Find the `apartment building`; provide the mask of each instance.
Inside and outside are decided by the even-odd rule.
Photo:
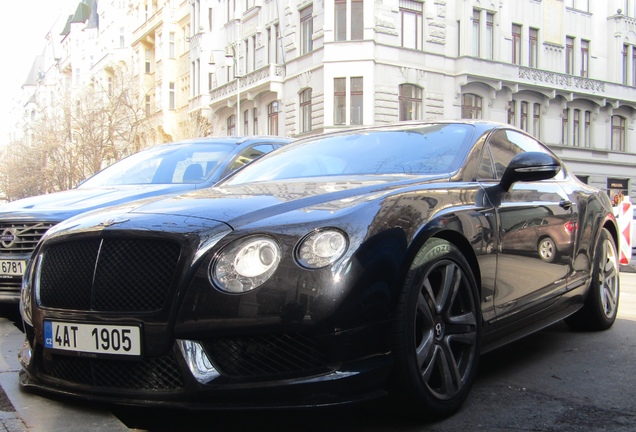
[[[636,26],[636,0],[421,0],[390,0],[381,2],[350,0],[284,2],[279,0],[99,0],[100,27],[114,8],[126,11],[125,25],[113,24],[109,39],[124,40],[130,51],[130,65],[145,108],[144,145],[195,135],[273,134],[300,137],[348,127],[418,119],[481,118],[513,124],[536,136],[552,148],[584,182],[603,188],[620,190],[636,198]],[[81,81],[86,57],[68,57],[72,79]],[[88,32],[77,37],[90,38],[90,19],[83,21]],[[118,31],[130,38],[117,39]]]

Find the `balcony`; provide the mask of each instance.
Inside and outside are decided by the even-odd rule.
[[[266,66],[225,84],[215,88],[210,91],[210,105],[215,110],[225,106],[231,106],[237,95],[237,91],[240,91],[242,99],[252,100],[259,94],[270,91],[278,92],[282,89],[277,86],[283,83],[284,77],[284,69],[282,65],[270,64]],[[240,88],[236,89],[238,81]]]

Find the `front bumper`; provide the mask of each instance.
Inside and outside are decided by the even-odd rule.
[[[24,389],[119,405],[144,406],[166,406],[196,409],[275,408],[340,405],[380,397],[386,394],[384,388],[391,371],[391,352],[368,354],[336,359],[345,349],[350,348],[352,353],[362,353],[351,342],[374,330],[370,327],[328,336],[320,347],[325,349],[325,361],[321,364],[295,359],[290,360],[291,365],[278,365],[272,358],[281,354],[280,347],[272,348],[270,339],[264,341],[260,352],[254,352],[256,345],[234,346],[226,351],[227,359],[219,359],[220,351],[213,352],[212,361],[218,373],[207,383],[197,377],[177,341],[164,356],[135,360],[119,360],[108,358],[87,358],[51,352],[26,341],[20,354],[21,360],[20,384]],[[209,341],[202,345],[208,354],[214,350]],[[271,365],[263,364],[265,353],[270,360]],[[265,352],[266,344],[270,344],[270,353]]]

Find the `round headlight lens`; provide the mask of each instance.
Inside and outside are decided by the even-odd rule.
[[[346,235],[339,230],[331,229],[327,229],[314,232],[304,238],[297,249],[297,259],[300,264],[307,268],[321,268],[329,265],[335,262],[343,255],[347,248],[348,243]]]
[[[272,239],[267,237],[250,237],[236,241],[223,249],[210,268],[210,277],[217,286],[224,291],[232,293],[240,293],[252,290],[261,285],[270,278],[276,269],[281,259],[281,253],[279,245]]]

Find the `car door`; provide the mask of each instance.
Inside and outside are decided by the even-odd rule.
[[[496,245],[497,255],[497,264],[494,305],[497,321],[504,320],[514,315],[514,320],[531,314],[555,300],[567,287],[567,279],[572,270],[572,249],[565,247],[561,250],[555,250],[554,259],[545,259],[541,253],[542,241],[552,235],[557,238],[558,230],[572,225],[573,217],[573,206],[568,196],[559,183],[560,178],[547,180],[514,183],[508,192],[493,187],[494,192],[491,196],[496,209],[498,225],[497,229],[498,233]],[[486,147],[492,160],[497,180],[500,180],[506,168],[515,154],[525,151],[548,151],[531,137],[515,130],[501,129],[490,135]],[[541,231],[534,229],[529,221],[548,218],[555,221],[552,225],[543,227]],[[511,231],[520,226],[529,231],[510,236]],[[571,243],[574,233],[569,233]]]

